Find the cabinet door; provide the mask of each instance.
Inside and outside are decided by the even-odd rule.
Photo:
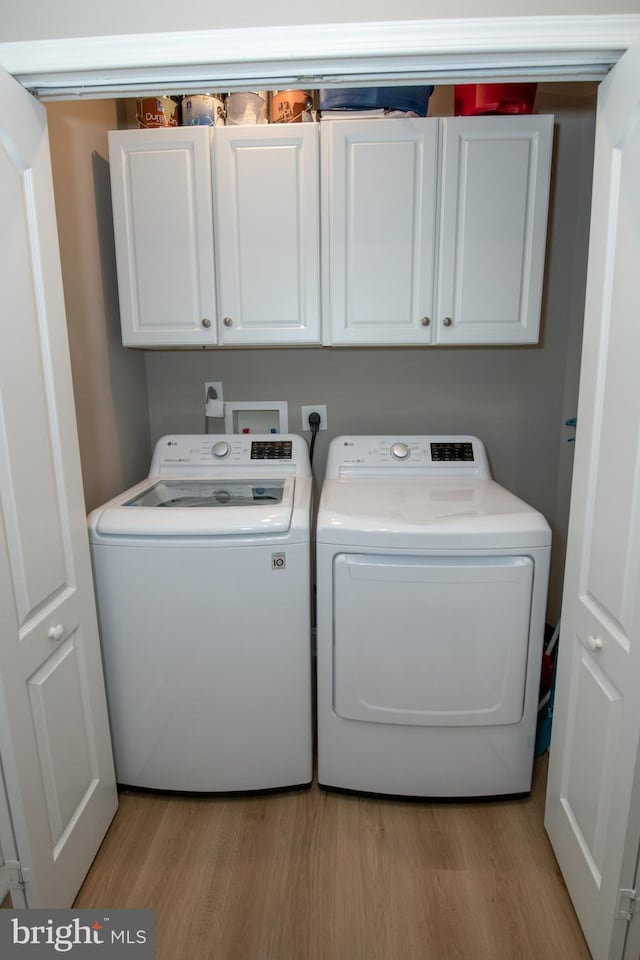
[[[109,136],[113,212],[123,344],[129,346],[210,345],[216,343],[216,325],[213,230],[210,167],[210,127],[112,131]]]
[[[324,266],[323,287],[326,326],[325,342],[336,344],[383,344],[430,343],[432,330],[438,129],[438,120],[412,119],[345,120],[327,121],[322,124],[323,262]]]
[[[320,336],[318,131],[316,125],[299,123],[285,126],[232,126],[216,128],[214,139],[214,168],[216,244],[219,285],[222,342],[226,344],[285,344],[318,343]]]
[[[549,116],[451,118],[443,121],[442,198],[436,341],[442,343],[533,343],[538,341],[544,265],[553,119]]]

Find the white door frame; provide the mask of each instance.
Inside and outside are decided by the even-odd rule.
[[[640,15],[604,16],[490,18],[384,23],[372,23],[241,29],[0,43],[0,62],[10,74],[45,99],[76,99],[79,94],[90,98],[132,95],[161,85],[166,92],[203,89],[224,81],[223,89],[262,88],[266,86],[319,86],[348,81],[364,84],[417,80],[446,83],[467,79],[600,80],[640,35]],[[635,848],[629,857],[630,886],[637,852]],[[637,824],[629,823],[629,836],[636,839]]]
[[[441,83],[488,78],[533,80],[600,79],[640,35],[640,15],[619,15],[450,19],[243,28],[8,42],[0,43],[0,64],[26,87],[45,99],[131,95],[160,88],[166,93],[218,87],[226,90],[292,86],[316,87],[351,81],[362,85],[413,80]]]

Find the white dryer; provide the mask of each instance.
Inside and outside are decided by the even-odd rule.
[[[117,779],[120,784],[171,791],[233,792],[308,785],[312,777],[312,737],[310,624],[310,550],[311,474],[306,442],[294,435],[188,436],[166,436],[157,442],[148,478],[90,514],[89,527]]]
[[[373,793],[435,798],[497,796],[530,791],[550,555],[551,533],[544,516],[492,480],[483,443],[472,436],[348,436],[332,440],[317,518],[317,652],[318,778],[321,786]]]

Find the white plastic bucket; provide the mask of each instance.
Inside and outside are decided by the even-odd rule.
[[[213,94],[197,94],[184,97],[182,101],[182,126],[206,125],[213,126],[225,124],[225,107],[221,96]]]
[[[226,121],[228,125],[255,124],[266,124],[268,120],[268,91],[257,92],[228,93],[226,100]]]

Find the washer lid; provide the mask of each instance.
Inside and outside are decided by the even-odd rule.
[[[124,506],[138,508],[142,507],[189,508],[205,507],[210,508],[224,508],[242,506],[276,505],[282,502],[284,487],[284,480],[220,480],[193,479],[183,480],[160,479],[125,502]]]
[[[292,477],[274,479],[217,479],[195,478],[172,479],[154,478],[134,487],[92,514],[90,524],[98,534],[121,536],[184,536],[195,537],[287,533],[291,524],[296,479]]]
[[[358,479],[325,480],[319,505],[317,543],[372,546],[457,549],[549,546],[552,532],[542,514],[492,480],[456,478],[436,479]]]

